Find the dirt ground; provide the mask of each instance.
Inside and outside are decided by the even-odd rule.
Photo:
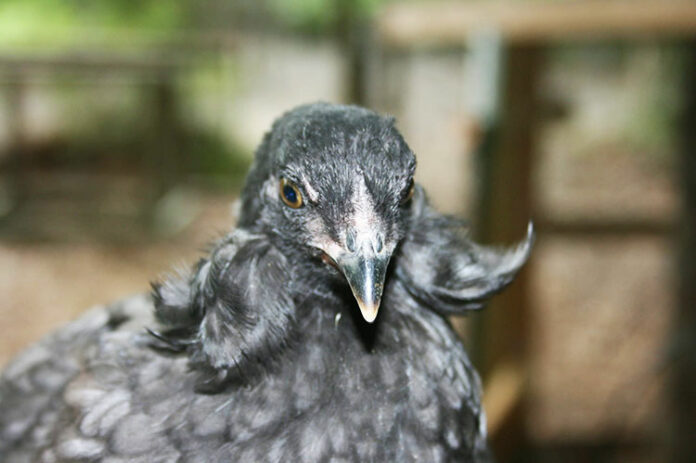
[[[174,238],[126,244],[111,244],[100,242],[0,242],[0,292],[2,299],[0,306],[0,325],[2,332],[0,339],[0,365],[4,365],[12,356],[31,343],[82,313],[93,305],[106,303],[149,290],[149,283],[173,268],[193,264],[205,246],[233,224],[230,206],[233,198],[229,196],[216,196],[199,200],[199,210],[194,221],[185,231]]]

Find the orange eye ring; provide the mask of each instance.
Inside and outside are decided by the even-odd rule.
[[[302,195],[298,187],[292,182],[284,178],[281,178],[279,184],[279,190],[280,196],[283,202],[288,206],[295,209],[302,207],[303,203]]]

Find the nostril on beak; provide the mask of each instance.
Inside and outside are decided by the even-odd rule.
[[[348,252],[352,254],[356,254],[362,250],[368,252],[372,251],[376,254],[380,254],[384,248],[384,236],[381,232],[372,236],[362,236],[352,230],[346,232],[345,237],[345,246]]]
[[[383,247],[383,239],[382,234],[378,234],[374,243],[373,244],[373,249],[376,253],[380,253],[382,251]]]
[[[354,232],[352,231],[348,231],[350,232],[347,232],[345,240],[347,249],[351,252],[353,253],[356,251],[355,236]]]

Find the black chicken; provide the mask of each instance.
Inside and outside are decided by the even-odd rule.
[[[0,462],[71,461],[148,462],[488,461],[484,415],[481,408],[479,379],[445,316],[481,307],[484,300],[508,284],[528,256],[532,240],[531,227],[523,244],[506,251],[479,246],[468,239],[462,222],[431,210],[422,189],[413,182],[415,158],[390,119],[358,107],[315,104],[296,108],[278,119],[262,142],[244,187],[238,227],[223,239],[190,272],[153,285],[153,295],[133,298],[89,313],[22,353],[7,367],[0,383]]]

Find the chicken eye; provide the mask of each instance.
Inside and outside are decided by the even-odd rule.
[[[406,191],[406,193],[401,201],[401,204],[405,204],[409,202],[410,201],[414,194],[415,189],[415,185],[413,180],[412,178]]]
[[[281,178],[279,186],[280,190],[280,196],[284,203],[290,207],[295,209],[299,208],[303,205],[303,201],[302,196],[297,186],[292,182],[284,178]]]

